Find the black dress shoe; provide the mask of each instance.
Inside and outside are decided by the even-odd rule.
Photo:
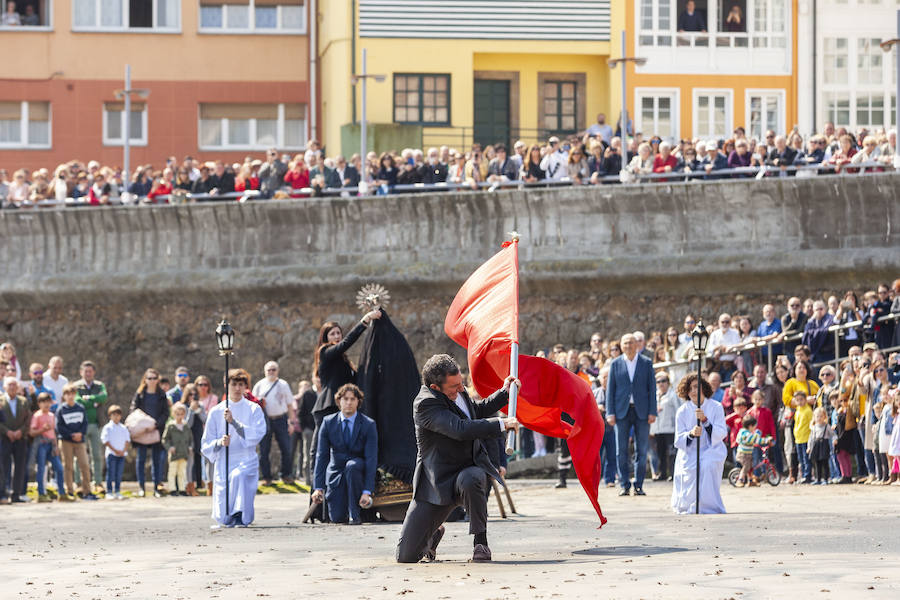
[[[361,518],[356,520],[350,520],[348,523],[348,524],[354,526],[363,524],[362,523]]]
[[[492,558],[491,552],[487,545],[481,544],[476,544],[474,547],[472,562],[490,562]]]
[[[629,494],[629,489],[625,488],[621,488],[618,494],[618,496],[628,496]]]
[[[564,481],[560,481],[556,483],[554,487],[557,489],[567,488],[567,483]]]
[[[432,561],[436,560],[436,549],[445,533],[445,528],[442,524],[433,534],[429,543],[429,547],[426,550],[424,558],[428,561]]]
[[[634,491],[634,495],[637,496],[646,496],[646,493],[644,492],[642,488],[635,488]]]

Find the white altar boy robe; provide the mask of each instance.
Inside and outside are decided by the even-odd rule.
[[[262,408],[257,404],[245,399],[229,402],[234,423],[229,425],[230,444],[229,449],[229,506],[225,507],[225,472],[226,448],[219,443],[225,432],[225,402],[221,402],[209,411],[201,443],[201,452],[214,466],[212,518],[220,524],[228,526],[248,525],[254,520],[254,502],[259,480],[259,462],[256,447],[266,432],[266,422]],[[239,521],[232,517],[239,511],[242,515]]]
[[[697,423],[695,403],[690,401],[684,403],[676,412],[676,428],[674,445],[677,449],[673,479],[673,489],[671,503],[673,510],[680,514],[693,514],[696,510],[696,443],[700,442],[700,513],[726,513],[720,492],[720,487],[727,450],[723,442],[728,432],[722,405],[715,400],[706,399],[701,407],[708,420],[700,425],[703,430],[699,439],[690,437],[690,433]]]

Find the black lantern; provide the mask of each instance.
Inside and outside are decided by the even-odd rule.
[[[697,325],[691,333],[693,348],[697,354],[701,354],[705,353],[709,337],[709,333],[702,323],[702,320],[699,320]]]
[[[220,355],[227,355],[233,353],[234,343],[234,331],[228,322],[223,317],[216,330],[216,339],[218,348]]]

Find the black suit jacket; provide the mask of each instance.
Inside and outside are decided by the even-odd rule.
[[[508,402],[508,392],[499,390],[485,400],[474,402],[464,393],[472,419],[466,417],[453,401],[442,394],[423,385],[413,404],[413,411],[418,452],[413,482],[413,496],[416,500],[444,506],[454,503],[455,482],[459,472],[468,467],[477,466],[499,481],[499,473],[492,463],[485,444],[496,443],[495,439],[503,435],[497,418],[485,418],[497,412]]]

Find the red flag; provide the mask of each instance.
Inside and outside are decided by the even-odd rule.
[[[486,397],[500,387],[509,371],[512,342],[518,342],[518,244],[507,242],[502,250],[476,270],[461,287],[448,312],[445,322],[445,330],[448,336],[466,349],[472,381],[479,394]],[[518,398],[516,418],[529,429],[549,436],[567,439],[577,477],[601,520],[601,526],[606,523],[597,499],[601,476],[600,453],[604,431],[604,423],[588,383],[573,373],[546,359],[523,355],[519,359],[519,377],[523,385]],[[576,421],[572,426],[560,419],[564,411]]]

